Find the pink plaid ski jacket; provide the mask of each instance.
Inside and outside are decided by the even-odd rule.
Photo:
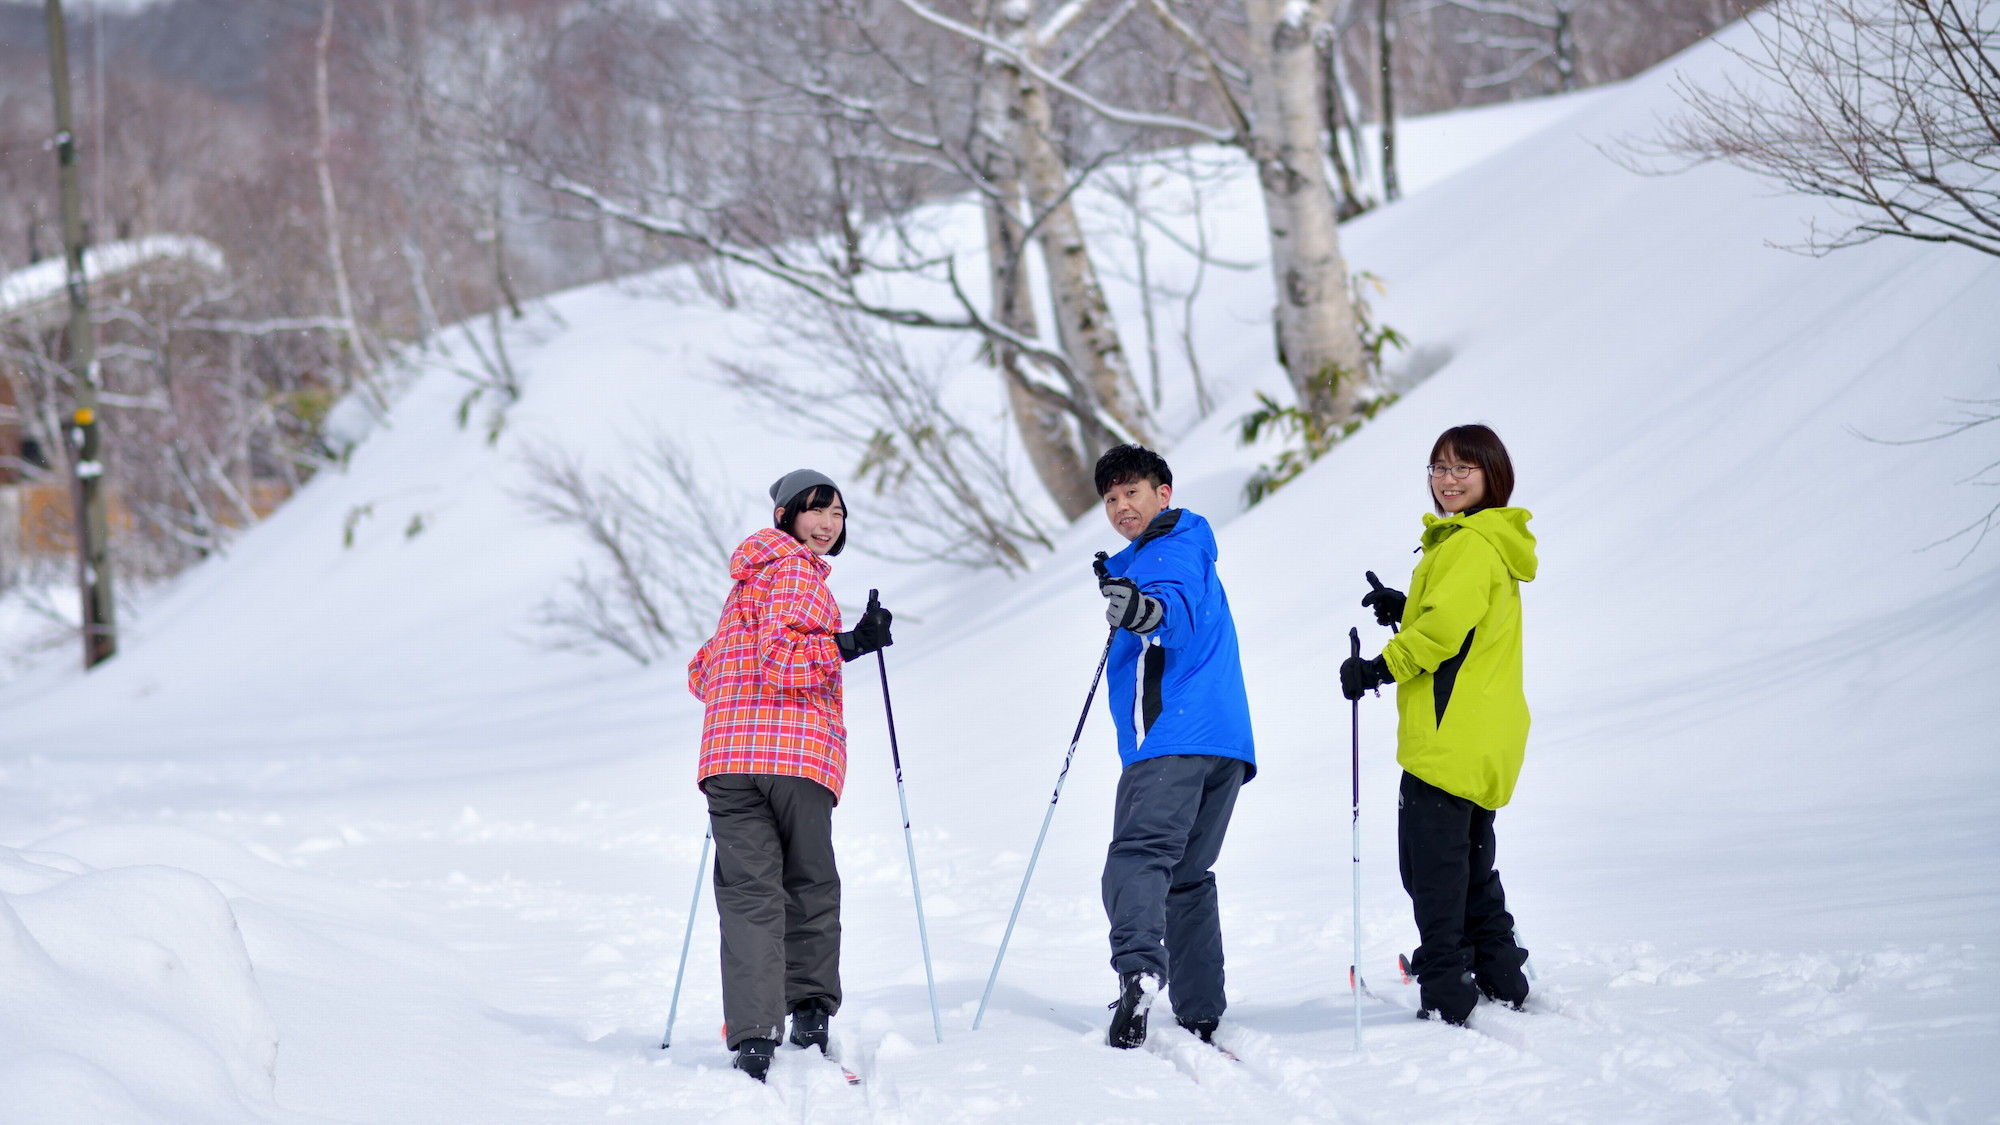
[[[824,579],[831,567],[784,531],[772,528],[752,533],[731,556],[731,576],[735,581],[714,634],[688,664],[688,690],[706,704],[697,782],[717,774],[744,773],[805,777],[826,786],[839,802],[846,766],[842,697],[842,660],[833,635],[841,628],[840,611]]]

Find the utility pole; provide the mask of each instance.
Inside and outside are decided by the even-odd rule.
[[[116,654],[116,632],[104,473],[104,456],[97,399],[98,368],[84,262],[84,243],[77,152],[73,130],[67,43],[61,0],[45,0],[56,123],[54,143],[59,163],[59,188],[69,296],[68,355],[75,405],[65,427],[73,472],[73,526],[77,542],[85,668],[93,667]]]

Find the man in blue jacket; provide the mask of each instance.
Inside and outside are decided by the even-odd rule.
[[[1097,567],[1110,625],[1118,630],[1110,652],[1108,702],[1116,725],[1123,771],[1117,788],[1113,834],[1102,879],[1112,956],[1122,986],[1108,1033],[1109,1044],[1126,1049],[1144,1043],[1152,1000],[1169,981],[1176,1021],[1206,1042],[1212,1042],[1226,1004],[1217,893],[1213,872],[1239,788],[1255,774],[1253,738],[1233,619],[1216,569],[1217,543],[1206,519],[1172,506],[1172,472],[1158,453],[1128,444],[1108,451],[1096,465],[1096,484],[1111,524],[1131,545]]]

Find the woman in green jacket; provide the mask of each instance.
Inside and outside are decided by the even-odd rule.
[[[1377,658],[1352,657],[1341,666],[1342,693],[1351,701],[1386,683],[1396,683],[1399,712],[1398,763],[1404,768],[1399,805],[1399,865],[1422,939],[1409,967],[1420,983],[1423,1017],[1464,1025],[1481,995],[1519,1010],[1527,999],[1526,952],[1518,946],[1494,859],[1494,812],[1509,802],[1522,762],[1530,718],[1522,688],[1520,582],[1534,579],[1536,563],[1528,510],[1508,506],[1515,476],[1506,449],[1490,427],[1469,424],[1448,430],[1435,442],[1427,470],[1436,515],[1425,515],[1421,551],[1408,594],[1380,587],[1362,599],[1382,624],[1402,626]]]

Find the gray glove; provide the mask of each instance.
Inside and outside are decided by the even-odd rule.
[[[1141,635],[1150,634],[1164,622],[1164,609],[1158,600],[1142,592],[1136,584],[1125,578],[1105,578],[1100,580],[1100,592],[1107,600],[1106,620],[1111,627],[1125,629]]]

